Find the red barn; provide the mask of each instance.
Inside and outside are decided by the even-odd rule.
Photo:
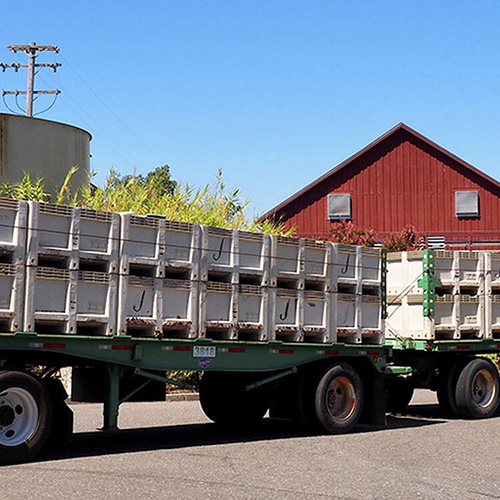
[[[329,239],[333,223],[341,219],[352,220],[356,227],[373,229],[378,238],[382,239],[392,232],[399,232],[409,225],[432,246],[454,248],[488,247],[487,242],[500,242],[500,183],[444,149],[404,124],[399,124],[374,142],[268,212],[261,219],[281,220],[289,228],[294,226],[297,236],[319,239]]]

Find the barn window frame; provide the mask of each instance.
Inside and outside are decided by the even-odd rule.
[[[331,193],[327,195],[327,219],[335,221],[342,220],[352,220],[352,201],[350,193]]]
[[[480,205],[479,192],[476,190],[456,190],[455,193],[455,216],[458,218],[480,218]]]

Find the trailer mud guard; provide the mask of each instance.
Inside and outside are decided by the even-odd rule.
[[[364,405],[362,414],[360,418],[360,422],[373,425],[386,426],[386,403],[385,380],[385,375],[379,372],[373,371],[363,378],[364,392]]]

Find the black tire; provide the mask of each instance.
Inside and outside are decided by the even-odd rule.
[[[234,427],[255,424],[261,420],[269,408],[271,401],[271,394],[266,387],[260,387],[246,392],[245,387],[254,381],[252,375],[243,373],[205,372],[201,380],[199,393],[201,406],[206,416],[216,423]]]
[[[495,365],[489,359],[481,358],[475,358],[468,363],[463,369],[460,374],[456,386],[456,404],[461,415],[470,418],[477,419],[490,417],[494,415],[500,403],[500,384],[498,371]]]
[[[386,378],[386,389],[387,393],[386,408],[388,412],[401,413],[406,410],[413,396],[415,387],[414,386],[414,382],[410,378],[404,377],[398,377],[394,378]]]
[[[437,381],[437,385],[436,389],[437,397],[442,413],[447,417],[460,415],[459,409],[456,402],[456,388],[458,379],[465,366],[470,362],[471,358],[466,358],[457,361],[448,366],[444,366],[440,367],[440,374]]]
[[[301,388],[301,413],[302,419],[310,431],[334,434],[349,432],[356,424],[361,416],[364,398],[362,382],[356,371],[349,365],[345,363],[339,363],[318,374],[311,374],[305,378]]]
[[[69,444],[73,438],[74,414],[72,410],[66,403],[68,395],[61,381],[55,378],[43,379],[44,384],[50,393],[53,405],[53,422],[49,442],[51,446],[63,446]]]
[[[300,423],[299,394],[299,380],[297,376],[294,376],[281,383],[273,395],[272,401],[269,410],[269,414],[271,418],[284,419],[290,420],[295,423]]]
[[[27,461],[33,458],[44,446],[50,435],[52,424],[52,401],[48,391],[38,378],[28,373],[13,371],[5,371],[0,373],[0,464],[9,464]]]

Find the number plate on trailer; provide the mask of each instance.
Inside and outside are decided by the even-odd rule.
[[[216,357],[217,352],[215,346],[194,346],[193,351],[193,357]]]

